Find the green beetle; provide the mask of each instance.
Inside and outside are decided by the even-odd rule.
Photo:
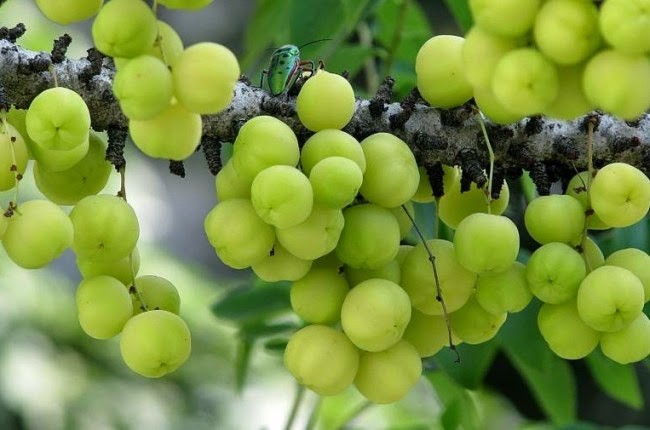
[[[331,39],[322,39],[316,41],[310,42],[299,47],[295,45],[284,45],[277,49],[273,52],[268,70],[263,70],[259,87],[263,87],[264,74],[266,75],[270,92],[273,96],[286,95],[303,72],[309,72],[313,74],[316,69],[316,64],[313,60],[300,61],[300,49],[310,44],[319,42]],[[323,62],[319,60],[318,67],[323,68]]]

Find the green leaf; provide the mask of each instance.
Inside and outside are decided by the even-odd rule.
[[[251,353],[253,346],[253,341],[242,338],[238,345],[235,360],[235,375],[236,391],[241,392],[246,382],[250,365],[251,357]]]
[[[470,389],[476,389],[482,384],[483,380],[493,361],[498,349],[498,343],[494,340],[476,345],[461,344],[456,347],[461,358],[460,363],[456,362],[456,355],[446,347],[433,357],[433,361],[461,386]]]
[[[392,60],[389,68],[383,67],[382,73],[393,76],[397,81],[394,90],[396,97],[400,97],[415,86],[415,59],[420,48],[432,35],[432,30],[425,13],[417,2],[406,0],[384,0],[376,10],[375,39],[377,43],[385,49],[384,59],[388,60],[392,53]]]
[[[320,0],[316,1],[290,0],[289,23],[289,29],[290,39],[294,44],[299,45],[322,38],[331,38],[337,34],[342,30],[346,23],[345,9],[341,0]]]
[[[427,378],[434,388],[444,407],[444,410],[440,418],[443,430],[470,429],[480,429],[479,416],[475,403],[467,390],[460,386],[450,377],[444,372],[438,371],[426,374]]]
[[[273,338],[268,340],[264,342],[264,348],[268,351],[275,354],[283,354],[286,347],[289,339],[285,337],[279,337],[277,338]]]
[[[212,307],[212,311],[217,317],[242,324],[254,321],[259,321],[282,312],[290,310],[290,300],[289,295],[290,287],[290,283],[286,282],[280,282],[278,283],[258,283],[254,285],[247,284],[236,287],[226,292]]]
[[[351,78],[355,76],[368,58],[372,57],[374,53],[374,49],[370,47],[366,47],[358,45],[350,45],[346,44],[338,48],[327,61],[326,66],[327,70],[334,73],[342,73],[343,71],[347,71]]]
[[[468,0],[445,0],[446,5],[449,10],[463,33],[465,33],[471,28],[473,24],[473,20],[470,9],[469,10]]]
[[[519,313],[509,315],[508,319],[497,336],[498,341],[502,349],[515,367],[527,382],[529,388],[548,417],[557,425],[564,425],[574,422],[576,418],[576,389],[574,375],[568,363],[557,356],[550,350],[537,329],[536,318],[540,303],[535,302]]]
[[[604,356],[600,350],[595,350],[584,359],[593,377],[603,391],[613,398],[634,409],[641,409],[643,406],[643,397],[640,388],[638,379],[633,366],[619,364]]]
[[[241,68],[249,73],[253,64],[267,48],[277,48],[281,40],[288,40],[288,13],[291,6],[292,0],[258,0],[254,14],[246,27],[246,31],[244,43],[245,49],[244,48],[245,55],[240,60]]]
[[[300,328],[298,324],[291,322],[278,323],[254,322],[242,326],[240,330],[240,336],[241,336],[252,341],[256,340],[261,337],[273,336],[290,331],[294,331]]]
[[[415,215],[414,217],[415,223],[426,240],[434,238],[435,214],[435,203],[426,203],[426,204],[414,202],[413,204]],[[414,243],[418,243],[421,241],[414,229],[412,231],[409,237]]]
[[[646,250],[650,248],[650,218],[646,218],[631,226],[623,228],[616,228],[601,232],[594,236],[604,255],[607,256],[617,250],[631,247]]]

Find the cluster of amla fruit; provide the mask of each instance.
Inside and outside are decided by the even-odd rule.
[[[475,24],[464,37],[446,35],[434,37],[422,46],[416,58],[417,85],[423,97],[431,106],[448,108],[461,105],[473,97],[476,104],[489,119],[497,123],[511,123],[532,115],[542,115],[567,120],[573,119],[599,108],[621,119],[632,120],[646,112],[650,106],[650,13],[647,0],[606,0],[598,7],[595,2],[582,0],[525,0],[517,1],[471,0],[469,4]]]
[[[640,361],[650,355],[650,320],[642,310],[646,302],[650,300],[650,256],[642,250],[631,248],[621,249],[605,258],[595,242],[587,236],[588,230],[604,230],[614,227],[628,227],[644,219],[650,207],[650,181],[642,171],[624,163],[613,163],[601,168],[592,179],[588,172],[581,172],[570,181],[565,194],[544,196],[535,199],[528,205],[525,215],[525,225],[531,236],[542,245],[531,256],[526,267],[526,277],[531,291],[543,303],[538,315],[539,330],[551,349],[558,355],[567,359],[579,359],[591,353],[598,345],[607,357],[622,364]]]
[[[47,91],[38,96],[24,115],[14,112],[12,116],[19,128],[27,130],[27,140],[3,117],[0,121],[0,166],[18,166],[14,169],[2,169],[3,182],[8,171],[13,177],[12,186],[17,186],[23,167],[28,163],[27,154],[31,152],[35,159],[33,169],[37,186],[47,198],[13,203],[0,218],[0,241],[9,258],[24,269],[35,269],[47,266],[70,247],[76,255],[78,268],[83,278],[76,291],[76,301],[80,326],[90,337],[107,340],[121,333],[120,348],[124,361],[133,371],[148,377],[159,377],[176,369],[188,358],[191,346],[189,328],[179,316],[180,299],[176,288],[166,279],[155,276],[136,276],[139,268],[139,256],[136,246],[139,235],[139,225],[134,209],[123,199],[114,195],[98,194],[105,186],[111,167],[104,159],[106,145],[84,125],[85,104],[79,104],[76,93],[63,89],[53,89],[65,91]],[[69,157],[78,155],[76,149],[55,149],[72,141],[79,137],[79,145],[88,152],[69,168],[57,170],[69,163]],[[40,109],[44,99],[57,108]],[[25,155],[25,163],[16,164],[16,155]],[[69,214],[58,205],[73,206]]]

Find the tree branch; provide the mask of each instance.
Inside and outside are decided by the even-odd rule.
[[[587,169],[586,123],[593,120],[596,124],[593,152],[596,167],[615,161],[623,161],[640,168],[646,175],[650,175],[650,113],[633,122],[625,122],[597,112],[569,122],[537,117],[527,118],[515,124],[503,126],[488,123],[488,133],[496,156],[495,177],[518,177],[524,169],[541,182],[566,180],[578,170]],[[470,104],[450,110],[430,108],[415,91],[400,103],[389,103],[391,82],[387,80],[380,90],[380,98],[356,101],[354,117],[344,130],[360,140],[376,132],[390,132],[406,141],[421,165],[432,170],[438,162],[448,165],[460,165],[470,172],[468,179],[478,183],[485,181],[481,171],[488,168],[488,154],[481,131],[476,108]],[[88,57],[77,60],[64,59],[53,66],[49,54],[28,51],[7,40],[0,40],[0,85],[9,101],[19,108],[27,108],[37,94],[53,85],[53,78],[48,68],[54,67],[59,85],[73,89],[83,97],[89,107],[93,128],[98,131],[127,127],[127,120],[121,112],[111,89],[114,68],[111,60],[91,49]],[[250,118],[260,115],[272,115],[286,122],[296,133],[301,142],[312,134],[301,125],[295,112],[295,97],[286,101],[271,97],[266,91],[252,86],[244,77],[236,86],[234,99],[230,107],[221,113],[203,117],[204,140],[233,141],[241,125]]]

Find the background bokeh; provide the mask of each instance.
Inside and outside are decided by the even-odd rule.
[[[83,334],[76,319],[73,290],[80,279],[72,253],[68,252],[47,269],[26,271],[11,263],[0,246],[0,429],[99,429],[282,429],[294,398],[295,383],[282,366],[281,355],[252,341],[250,351],[242,349],[242,332],[229,320],[216,317],[210,307],[230,289],[254,282],[250,271],[233,271],[219,262],[203,231],[203,217],[215,204],[214,181],[200,153],[185,161],[187,176],[183,179],[169,174],[167,162],[145,158],[132,145],[127,148],[127,185],[129,201],[138,214],[141,227],[140,249],[142,264],[140,273],[164,276],[176,285],[182,298],[181,314],[193,333],[192,357],[180,370],[160,380],[148,380],[132,373],[121,361],[117,340],[97,341]],[[551,428],[533,394],[508,360],[498,353],[479,390],[461,391],[443,375],[432,384],[424,378],[407,398],[394,405],[369,407],[343,427],[350,429],[455,429],[444,423],[451,395],[473,405],[479,416],[480,429]],[[217,0],[200,12],[170,11],[160,7],[160,17],[174,26],[187,45],[204,40],[225,44],[235,52],[252,82],[258,82],[273,47],[283,43],[304,43],[309,40],[281,40],[287,35],[279,17],[277,26],[255,22],[257,8],[270,6],[273,0]],[[381,0],[373,3],[388,10],[377,28],[362,23],[346,34],[342,50],[331,44],[306,48],[306,55],[329,58],[328,67],[351,69],[358,94],[367,94],[377,82],[368,71],[367,57],[344,47],[361,46],[368,31],[380,40],[395,19],[401,0]],[[67,31],[74,38],[68,56],[80,58],[91,45],[88,22],[65,28],[44,20],[31,0],[8,0],[0,9],[0,26],[11,26],[23,21],[29,30],[20,43],[33,50],[49,50],[53,39]],[[650,423],[648,408],[630,409],[604,395],[589,376],[584,364],[572,364],[577,380],[579,418],[609,426]],[[412,58],[420,43],[435,33],[461,34],[444,1],[425,0],[411,3],[421,11],[427,23],[405,28],[406,40],[414,44],[395,60],[390,73],[399,77],[397,91],[402,95],[413,86]],[[339,429],[348,416],[364,404],[359,394],[352,390],[319,404],[319,429]],[[597,238],[609,249],[633,245],[648,250],[648,220],[639,228]],[[309,418],[310,408],[319,400],[309,392],[299,413],[296,428],[303,428]],[[521,216],[525,193],[520,184],[513,184],[513,219]],[[29,171],[21,185],[21,199],[39,198]],[[313,20],[314,39],[329,37],[327,24],[318,23],[318,17],[305,16],[305,21]],[[650,391],[648,366],[636,367],[645,398]],[[251,352],[245,385],[238,387],[242,381],[241,356]],[[119,179],[115,173],[104,192],[115,193],[119,188]],[[11,194],[0,194],[0,205],[4,206]]]

